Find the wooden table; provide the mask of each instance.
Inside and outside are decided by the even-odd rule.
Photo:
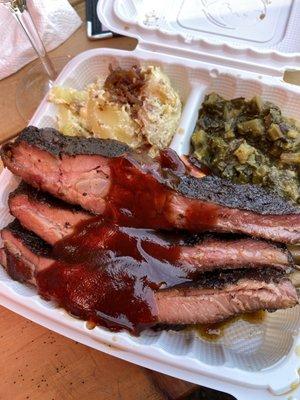
[[[195,390],[195,385],[154,373],[142,368],[94,350],[54,333],[27,320],[5,309],[0,306],[0,369],[1,373],[0,394],[0,400],[66,400],[70,399],[93,400],[156,400],[184,398],[188,393]],[[18,114],[15,104],[15,92],[18,82],[26,73],[31,64],[15,74],[0,82],[0,140],[7,139],[25,127],[27,123]],[[99,47],[112,47],[130,50],[136,46],[136,40],[128,38],[116,38],[99,41],[89,41],[86,37],[84,23],[79,30],[68,40],[62,45],[51,53],[51,57],[68,56],[72,57],[84,50]],[[70,1],[84,20],[84,1],[78,0]],[[287,79],[294,83],[300,83],[299,74],[292,73],[287,75]],[[201,399],[217,400],[222,398],[216,395],[201,395]]]
[[[185,397],[196,386],[159,374],[153,373],[145,369],[99,352],[54,333],[5,309],[0,306],[0,369],[1,373],[0,394],[0,400],[53,400],[79,399],[84,400],[150,400],[177,399]],[[0,82],[0,140],[7,139],[25,127],[28,122],[23,120],[16,110],[15,101],[15,90],[19,81],[33,64],[33,63]],[[131,50],[136,46],[136,40],[128,38],[118,38],[96,41],[89,41],[86,36],[86,28],[84,22],[80,29],[60,47],[50,53],[52,57],[68,56],[72,57],[85,50],[98,47],[113,47]],[[85,18],[85,6],[84,1],[74,0],[71,2],[84,21]]]

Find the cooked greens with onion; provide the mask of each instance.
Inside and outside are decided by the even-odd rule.
[[[264,102],[258,95],[249,100],[240,98],[226,100],[214,92],[206,96],[199,113],[197,125],[192,137],[193,156],[197,158],[203,166],[209,169],[213,173],[238,183],[250,183],[262,185],[271,189],[295,202],[300,203],[299,183],[300,165],[300,123],[293,119],[283,116],[279,107],[270,102]]]

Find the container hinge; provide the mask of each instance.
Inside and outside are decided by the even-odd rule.
[[[146,51],[150,53],[158,53],[182,58],[191,60],[191,61],[217,65],[228,68],[232,68],[232,69],[254,73],[260,75],[265,75],[275,77],[283,78],[283,74],[286,69],[278,65],[274,61],[274,67],[267,66],[260,63],[255,63],[238,59],[234,59],[224,55],[217,55],[212,52],[202,52],[197,49],[185,47],[176,47],[170,46],[170,42],[166,45],[153,43],[140,40],[136,48],[138,50]]]

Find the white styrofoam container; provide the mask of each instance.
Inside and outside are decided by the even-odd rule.
[[[50,302],[46,302],[39,297],[34,289],[11,280],[4,271],[0,269],[0,304],[52,330],[99,350],[146,367],[183,379],[230,393],[241,400],[287,399],[294,400],[300,399],[299,379],[300,355],[300,307],[268,314],[262,324],[253,324],[240,320],[228,326],[220,340],[213,342],[205,340],[192,331],[174,332],[158,332],[146,331],[139,337],[133,337],[126,332],[114,333],[100,327],[88,331],[84,321],[73,318]],[[180,93],[184,106],[179,128],[171,146],[180,154],[188,153],[190,137],[194,129],[200,104],[205,93],[215,91],[228,98],[239,96],[251,97],[256,94],[279,105],[285,114],[299,118],[300,98],[300,88],[283,82],[279,73],[268,75],[272,68],[268,65],[270,54],[266,56],[267,63],[257,65],[258,73],[245,66],[238,70],[236,64],[227,62],[223,64],[219,55],[208,57],[193,57],[192,53],[184,52],[182,47],[173,48],[174,55],[164,53],[158,42],[153,44],[153,52],[147,42],[140,43],[136,50],[130,52],[112,49],[96,49],[82,53],[69,62],[55,83],[80,89],[94,81],[96,77],[106,77],[109,64],[127,67],[135,64],[148,65],[159,65],[171,79],[172,84]],[[123,29],[134,26],[134,11],[137,7],[147,3],[140,0],[105,0],[98,4],[102,21],[109,27],[125,24]],[[0,175],[0,228],[6,225],[11,218],[7,205],[8,194],[19,183],[7,169]],[[30,124],[41,127],[48,126],[56,126],[56,107],[44,100],[39,107]],[[283,58],[282,69],[290,63],[285,54],[280,54]],[[165,35],[160,27],[156,27],[157,35]],[[185,1],[173,1],[180,4],[183,8]],[[291,55],[295,60],[299,55]],[[171,35],[167,30],[165,36]]]
[[[299,38],[300,0],[150,0],[98,0],[98,14],[108,28],[122,34],[137,38],[139,42],[139,47],[152,52],[157,51],[189,58],[212,61],[216,64],[231,66],[238,69],[280,76],[285,69],[298,69],[300,64],[300,45]]]

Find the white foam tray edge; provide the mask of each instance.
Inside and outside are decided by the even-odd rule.
[[[10,280],[3,272],[0,278],[0,303],[15,312],[61,334],[97,349],[135,363],[176,377],[231,393],[240,399],[274,399],[274,394],[284,393],[290,389],[292,383],[299,381],[300,358],[296,356],[295,349],[300,344],[299,337],[295,335],[295,329],[300,327],[300,321],[295,313],[289,312],[292,317],[291,328],[286,328],[292,344],[287,347],[287,353],[267,369],[254,371],[239,368],[231,364],[218,365],[205,363],[194,354],[192,348],[183,355],[179,352],[172,354],[167,345],[168,340],[177,340],[177,333],[169,339],[168,335],[161,334],[157,344],[144,344],[126,333],[112,333],[98,327],[92,331],[87,330],[84,323],[69,316],[61,310],[47,305],[34,292],[30,295],[22,291],[24,286]],[[170,76],[173,84],[179,85],[179,79],[184,87],[189,86],[183,97],[185,105],[178,134],[174,138],[172,145],[179,153],[187,152],[190,135],[194,127],[197,110],[205,91],[214,89],[224,95],[234,94],[251,96],[252,92],[258,92],[268,99],[275,97],[275,102],[292,114],[296,114],[300,104],[300,88],[285,84],[278,79],[272,79],[245,72],[233,76],[232,69],[218,68],[217,75],[215,66],[174,57],[157,55],[138,50],[132,52],[110,49],[98,49],[85,52],[76,57],[67,65],[58,78],[57,83],[69,84],[75,82],[78,88],[95,79],[95,71],[100,59],[107,63],[111,60],[118,60],[126,65],[138,62],[160,64]],[[1,225],[7,223],[8,214],[6,201],[8,192],[13,184],[11,173],[5,169],[0,177],[0,205]],[[55,122],[53,106],[44,99],[30,123],[39,126]],[[79,71],[83,74],[74,79],[74,73]],[[276,333],[276,327],[271,321],[271,330]],[[285,314],[279,314],[279,323]],[[281,396],[275,397],[279,399],[287,398]],[[88,76],[93,69],[93,76]]]

